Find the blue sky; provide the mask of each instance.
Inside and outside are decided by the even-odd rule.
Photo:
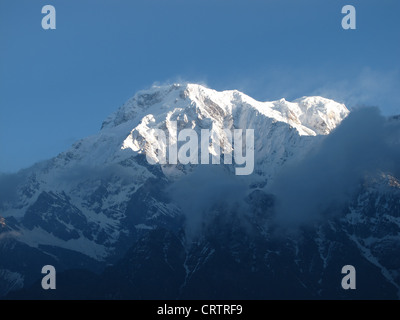
[[[52,157],[65,150],[76,140],[97,133],[105,117],[114,111],[138,90],[146,88],[155,83],[184,81],[204,83],[217,90],[238,89],[259,100],[272,100],[284,97],[289,100],[306,95],[320,95],[346,103],[351,108],[366,105],[379,105],[385,115],[400,114],[400,0],[360,0],[356,1],[294,0],[142,0],[90,0],[0,0],[0,172],[13,172],[39,161]],[[357,13],[357,30],[343,30],[341,26],[341,8],[348,4],[354,5]],[[56,8],[57,29],[44,31],[41,27],[42,7],[48,3]]]

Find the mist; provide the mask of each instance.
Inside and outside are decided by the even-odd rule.
[[[203,231],[203,227],[211,223],[212,215],[210,213],[215,205],[223,205],[226,210],[235,210],[245,205],[244,202],[247,187],[240,178],[231,175],[223,166],[207,165],[196,166],[193,172],[173,183],[167,190],[171,198],[180,208],[185,218],[185,232],[188,240],[192,240],[198,236]]]
[[[381,115],[379,109],[374,107],[366,107],[354,111],[304,159],[299,163],[293,163],[284,168],[283,172],[277,176],[269,192],[276,194],[276,220],[279,224],[293,227],[312,223],[332,215],[339,214],[347,202],[351,200],[365,176],[376,176],[382,172],[391,174],[398,178],[400,174],[400,121],[393,119],[389,120]]]

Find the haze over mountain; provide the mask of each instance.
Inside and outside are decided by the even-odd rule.
[[[0,294],[18,298],[75,298],[79,291],[79,298],[227,298],[399,298],[400,284],[400,210],[400,121],[398,117],[383,118],[375,108],[366,108],[350,113],[344,105],[322,97],[303,97],[293,101],[259,102],[236,90],[219,92],[197,84],[175,84],[155,87],[139,92],[104,121],[98,134],[78,141],[68,150],[54,158],[0,179],[0,215],[3,219],[0,229]],[[201,129],[208,129],[228,151],[234,149],[223,129],[254,129],[254,172],[247,176],[235,176],[235,164],[206,165],[180,164],[149,165],[146,156],[154,158],[160,145],[154,134],[154,129],[163,129],[170,137],[175,120],[179,130],[191,128],[201,136]],[[41,267],[47,264],[55,265],[61,281],[54,292],[46,292],[40,288]],[[352,292],[341,289],[341,267],[348,264],[356,266],[358,289]],[[215,146],[209,145],[210,154],[218,154]]]

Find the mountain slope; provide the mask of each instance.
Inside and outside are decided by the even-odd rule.
[[[241,291],[248,298],[299,297],[312,298],[349,296],[334,285],[341,276],[334,271],[327,273],[353,257],[363,268],[366,279],[372,275],[371,285],[381,284],[385,291],[378,297],[396,297],[399,285],[398,264],[391,256],[389,247],[396,248],[399,233],[398,194],[395,188],[386,189],[382,196],[372,196],[370,189],[360,189],[356,199],[367,193],[368,201],[361,205],[344,207],[342,216],[300,231],[302,236],[277,237],[274,216],[275,197],[268,189],[286,166],[304,160],[350,114],[344,105],[321,97],[305,97],[289,102],[283,99],[271,102],[259,102],[236,90],[219,92],[196,84],[174,84],[141,91],[105,120],[98,134],[78,141],[70,149],[54,158],[10,176],[1,177],[2,182],[14,186],[9,193],[0,197],[1,215],[4,219],[0,231],[0,266],[4,295],[10,290],[26,287],[22,296],[41,295],[36,280],[41,278],[39,265],[52,264],[66,275],[76,268],[98,272],[111,264],[99,277],[105,285],[95,290],[98,298],[174,298],[208,297],[212,291],[215,298],[240,298]],[[234,176],[235,165],[149,164],[145,156],[154,157],[161,143],[154,136],[154,129],[162,129],[169,137],[174,135],[174,122],[180,130],[190,127],[201,136],[201,129],[209,129],[228,150],[234,148],[223,129],[255,129],[254,172],[248,176]],[[70,287],[57,290],[61,298],[68,298],[79,284],[67,279]],[[381,227],[392,230],[391,238],[384,234],[376,235],[374,229]],[[25,257],[23,268],[18,263],[14,247]],[[368,221],[363,218],[368,207],[375,213]],[[171,290],[159,291],[158,282],[163,281]],[[359,296],[373,297],[374,291],[364,290]],[[354,232],[361,224],[365,224],[365,234]],[[388,185],[387,181],[380,180],[371,186]],[[210,276],[216,287],[205,286]],[[340,256],[344,247],[350,248],[348,255]],[[213,145],[209,145],[210,154],[218,154]],[[229,283],[233,277],[239,281],[234,285]],[[131,264],[136,266],[133,272],[128,270]],[[263,290],[269,284],[273,291]],[[151,285],[145,279],[154,279]],[[391,181],[398,181],[394,175]]]
[[[177,121],[179,128],[209,128],[216,131],[220,138],[224,134],[222,129],[251,128],[257,132],[255,149],[257,178],[252,178],[253,182],[265,183],[291,156],[304,154],[311,143],[302,137],[315,136],[322,126],[326,128],[325,134],[334,128],[348,113],[345,107],[330,100],[317,97],[300,99],[296,102],[290,103],[284,100],[260,103],[237,91],[218,92],[195,84],[156,87],[138,93],[116,112],[105,120],[99,133],[75,143],[70,149],[55,158],[25,170],[13,178],[17,184],[13,197],[1,202],[2,215],[6,220],[14,218],[21,221],[19,225],[20,240],[31,245],[54,243],[67,249],[76,250],[100,260],[106,257],[122,232],[128,232],[120,223],[125,217],[126,203],[151,178],[165,177],[169,179],[187,170],[181,166],[163,165],[161,169],[151,166],[139,155],[153,152],[151,143],[147,149],[145,144],[151,141],[151,127],[168,127],[169,121]],[[324,109],[329,110],[329,119],[320,112]],[[302,125],[300,118],[307,119],[309,127]],[[148,118],[155,118],[154,122],[149,122]],[[304,117],[310,113],[313,118]]]

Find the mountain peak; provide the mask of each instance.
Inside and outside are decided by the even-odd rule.
[[[180,93],[183,98],[182,93],[186,87],[186,85],[176,84],[160,86],[158,85],[153,85],[151,88],[139,91],[115,112],[108,116],[102,124],[101,129],[106,128],[115,127],[134,118],[147,110],[152,106],[161,102],[167,98],[171,95],[175,96],[176,99]]]
[[[119,126],[119,125],[135,119],[137,123],[145,116],[149,114],[161,114],[172,111],[177,108],[197,107],[196,112],[205,111],[204,117],[208,115],[210,107],[214,111],[218,110],[226,114],[231,114],[239,109],[250,108],[259,113],[276,120],[285,122],[296,128],[301,135],[314,135],[327,134],[333,129],[347,116],[349,112],[345,105],[326,98],[317,96],[303,97],[290,102],[283,98],[279,100],[260,102],[237,90],[216,91],[200,84],[190,83],[175,83],[168,85],[155,85],[148,89],[139,91],[120,108],[106,119],[102,125],[102,129]]]
[[[303,97],[293,101],[283,99],[260,102],[237,90],[217,91],[198,84],[173,84],[140,91],[104,121],[102,130],[95,135],[82,139],[65,152],[50,160],[3,181],[4,192],[0,194],[0,239],[2,243],[0,254],[9,258],[0,260],[0,296],[15,288],[28,287],[41,276],[36,267],[41,262],[53,265],[62,272],[63,268],[99,270],[107,265],[115,264],[89,282],[102,285],[83,289],[102,293],[107,297],[137,297],[120,295],[118,285],[127,282],[136,284],[130,290],[141,299],[149,288],[148,281],[140,281],[159,274],[150,293],[160,292],[158,284],[165,275],[174,280],[167,287],[172,289],[168,299],[185,298],[185,290],[199,286],[195,279],[207,284],[207,270],[221,270],[221,266],[228,266],[227,273],[236,275],[247,286],[248,279],[254,278],[254,288],[260,288],[261,295],[248,297],[265,298],[264,293],[272,278],[253,277],[260,274],[271,275],[277,284],[296,292],[307,283],[304,293],[311,292],[309,288],[322,288],[317,292],[328,292],[336,285],[325,271],[335,266],[335,259],[353,261],[358,265],[368,266],[373,280],[379,277],[383,284],[394,287],[389,293],[395,296],[399,281],[394,276],[399,268],[388,253],[398,251],[398,204],[399,184],[398,177],[389,175],[382,180],[360,186],[360,191],[343,211],[343,217],[320,223],[316,218],[316,229],[303,228],[306,241],[290,236],[275,240],[280,201],[290,204],[291,212],[287,220],[306,214],[314,219],[307,208],[324,208],[330,201],[321,200],[317,182],[323,180],[323,186],[329,186],[322,193],[343,194],[336,191],[343,186],[323,177],[312,179],[326,168],[324,161],[315,172],[315,161],[311,161],[312,170],[301,169],[301,165],[291,169],[291,164],[303,160],[316,159],[305,157],[349,114],[344,105],[322,97]],[[237,129],[246,129],[251,129],[251,157],[241,156],[252,163],[251,175],[233,176],[236,166],[244,168],[242,160],[236,161],[235,151],[244,151],[243,143],[236,143],[233,131]],[[180,161],[178,155],[187,141],[178,138],[183,129],[194,129],[193,141],[197,139],[199,149],[192,149],[198,161]],[[167,142],[169,159],[152,166],[148,156],[167,155]],[[332,250],[332,242],[352,249],[348,256],[343,257],[343,250]],[[332,213],[321,209],[321,217],[331,217],[339,208],[334,205]],[[289,261],[294,261],[284,273],[275,268]],[[282,195],[273,182],[286,180]],[[231,161],[226,163],[222,148],[232,155]],[[156,139],[157,128],[165,133],[165,139]],[[25,266],[21,264],[20,256],[32,257]],[[311,279],[306,271],[311,265],[316,276]],[[226,287],[230,283],[218,282],[216,287]],[[296,278],[287,280],[288,269]],[[379,282],[371,282],[368,287],[375,288]],[[331,172],[336,173],[336,157]],[[302,203],[314,200],[310,207]],[[242,285],[236,286],[243,295]],[[213,279],[225,279],[217,274]],[[75,295],[77,286],[71,285]],[[253,257],[249,264],[249,251]],[[170,161],[175,154],[178,160]],[[249,230],[252,237],[245,236]],[[348,172],[339,168],[339,173]]]
[[[255,144],[256,162],[262,163],[257,174],[264,177],[273,177],[275,168],[281,166],[293,153],[301,157],[306,150],[304,136],[316,136],[329,134],[349,113],[345,106],[332,100],[320,97],[303,97],[291,102],[284,99],[260,102],[237,90],[216,91],[199,84],[187,83],[176,83],[169,85],[155,86],[138,92],[104,121],[100,132],[94,136],[88,137],[73,145],[71,149],[57,157],[53,164],[60,168],[80,163],[91,166],[95,163],[100,166],[120,163],[137,154],[152,155],[158,150],[154,135],[154,129],[162,129],[168,138],[173,132],[171,124],[176,122],[178,129],[195,129],[199,135],[201,129],[209,129],[221,142],[229,140],[224,131],[238,129],[253,129],[255,133]],[[211,155],[216,150],[210,150]],[[230,148],[229,143],[225,147]]]

